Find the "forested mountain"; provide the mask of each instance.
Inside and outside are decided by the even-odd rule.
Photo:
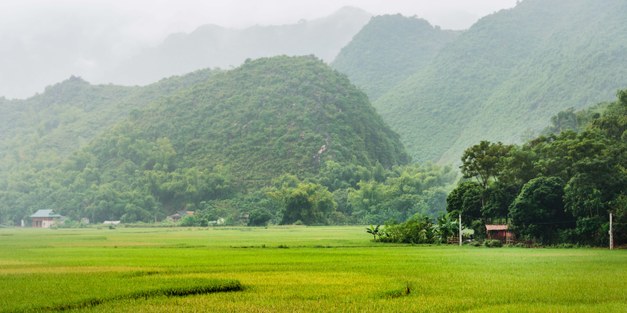
[[[598,1],[592,0],[524,0],[512,9],[504,10],[483,18],[441,51],[426,68],[417,72],[374,102],[375,106],[385,119],[401,136],[404,143],[415,160],[439,160],[445,162],[454,162],[466,147],[480,139],[509,142],[518,142],[524,132],[538,132],[548,123],[551,116],[570,107],[577,109],[589,104],[610,100],[618,89],[625,87],[627,74],[627,2],[619,0]]]
[[[332,61],[340,50],[370,19],[370,14],[360,9],[349,7],[345,7],[327,17],[309,21],[304,20],[296,24],[287,25],[255,26],[244,29],[231,29],[213,25],[205,25],[188,34],[183,33],[171,35],[159,46],[146,49],[105,76],[106,80],[124,84],[150,83],[163,77],[185,73],[203,68],[218,68],[228,69],[241,65],[245,60],[282,55],[314,55],[328,62]]]
[[[596,105],[588,107],[578,111],[571,107],[565,110],[559,112],[552,117],[551,116],[550,125],[543,130],[540,135],[548,136],[554,134],[560,134],[561,132],[568,131],[579,132],[585,129],[593,121],[601,117],[602,114],[607,110],[611,103],[607,102],[603,102]]]
[[[414,17],[406,17],[399,14],[391,15],[375,16],[356,34],[348,45],[344,47],[331,65],[341,72],[347,74],[351,81],[364,90],[373,101],[393,87],[413,74],[427,66],[444,46],[455,39],[461,33],[456,31],[442,30],[438,27],[434,27],[425,20]]]
[[[403,220],[415,213],[436,214],[444,209],[445,188],[456,177],[450,168],[425,167],[395,168],[410,161],[399,139],[376,113],[365,94],[357,89],[345,76],[335,71],[315,57],[290,57],[284,56],[250,61],[231,71],[202,71],[181,77],[174,77],[144,88],[93,86],[76,77],[49,88],[46,93],[23,102],[2,102],[3,110],[10,112],[18,108],[19,127],[6,128],[27,143],[19,144],[7,138],[7,149],[0,168],[0,223],[17,222],[36,210],[54,208],[59,213],[76,220],[87,216],[93,221],[121,219],[127,222],[160,220],[180,209],[205,211],[204,220],[227,216],[230,223],[238,224],[240,215],[258,208],[255,221],[272,219],[278,223],[303,222],[309,224],[376,221],[392,218]],[[350,193],[358,189],[361,180],[378,189],[377,201],[387,210],[379,212],[365,207],[353,212],[348,198]],[[353,204],[361,203],[373,195],[357,193],[350,198]],[[27,118],[28,113],[39,111],[49,113]],[[74,141],[67,140],[84,133],[84,138]],[[81,140],[89,142],[79,150]],[[408,203],[396,200],[401,195]],[[292,212],[290,208],[308,212]]]
[[[23,166],[19,163],[31,165],[37,164],[42,165],[55,163],[68,156],[127,116],[130,112],[173,92],[186,88],[213,75],[216,71],[202,70],[180,77],[175,76],[146,87],[126,87],[110,85],[92,85],[78,77],[72,77],[62,82],[46,88],[45,92],[25,100],[5,100],[0,102],[0,176],[4,176],[9,168]]]
[[[340,163],[349,162],[365,165],[380,163],[386,168],[409,161],[396,134],[390,131],[370,105],[365,95],[354,88],[347,78],[333,71],[320,61],[312,57],[276,57],[247,62],[235,70],[217,74],[214,78],[161,101],[156,102],[142,111],[132,113],[129,121],[121,124],[92,147],[97,157],[115,163],[115,156],[98,155],[98,150],[108,154],[106,146],[124,140],[154,142],[162,138],[168,138],[177,154],[173,162],[188,166],[210,167],[227,164],[238,178],[249,180],[266,180],[286,172],[295,174],[314,173],[325,160],[330,159]]]

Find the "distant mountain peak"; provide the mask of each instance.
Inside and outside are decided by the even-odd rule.
[[[360,8],[353,6],[344,6],[333,13],[332,16],[335,15],[349,15],[347,14],[354,15],[359,15],[357,14],[372,16],[372,14]]]
[[[466,148],[482,140],[518,143],[525,132],[540,131],[554,114],[569,107],[579,108],[612,99],[617,89],[626,88],[627,58],[625,53],[627,26],[623,19],[627,14],[627,0],[579,0],[567,1],[525,0],[512,9],[503,10],[483,18],[440,51],[427,66],[416,71],[373,103],[385,119],[400,135],[414,159],[424,161],[457,162]]]
[[[105,75],[105,80],[123,84],[148,84],[167,76],[178,75],[204,68],[220,68],[227,69],[237,67],[247,59],[253,59],[283,55],[305,55],[312,54],[330,63],[339,52],[368,21],[371,15],[363,10],[353,7],[345,7],[328,16],[286,25],[258,25],[241,29],[227,28],[210,24],[201,26],[190,33],[178,33],[167,37],[162,44],[144,50],[126,62],[111,70],[111,74]]]
[[[370,20],[346,47],[342,49],[332,64],[334,68],[348,75],[352,82],[364,90],[373,101],[400,82],[428,64],[433,59],[440,49],[457,37],[458,32],[445,31],[433,26],[426,20],[416,17],[406,17],[400,14],[374,16]]]
[[[44,94],[63,92],[69,91],[71,89],[77,90],[86,87],[90,86],[92,85],[81,77],[72,75],[68,79],[47,87],[46,86]]]

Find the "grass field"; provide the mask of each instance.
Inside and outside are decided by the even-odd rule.
[[[45,311],[90,312],[423,312],[627,312],[627,250],[487,248],[444,246],[416,246],[373,243],[362,227],[272,227],[256,228],[77,229],[73,230],[26,229],[0,229],[0,312]]]

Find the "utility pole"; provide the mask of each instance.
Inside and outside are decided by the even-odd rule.
[[[458,221],[459,227],[459,246],[462,246],[462,224],[461,213],[459,213],[459,223]]]
[[[613,248],[613,240],[612,223],[612,218],[613,220],[612,212],[610,212],[609,215],[609,246],[611,251]]]

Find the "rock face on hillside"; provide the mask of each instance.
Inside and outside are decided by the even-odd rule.
[[[555,113],[570,107],[579,108],[584,106],[613,99],[616,91],[627,86],[627,22],[627,2],[619,0],[598,1],[592,0],[524,0],[512,9],[501,11],[482,19],[440,51],[428,66],[412,75],[375,101],[374,105],[384,118],[401,137],[410,154],[418,161],[429,160],[447,162],[458,161],[465,148],[482,140],[519,142],[523,134],[541,130]]]

